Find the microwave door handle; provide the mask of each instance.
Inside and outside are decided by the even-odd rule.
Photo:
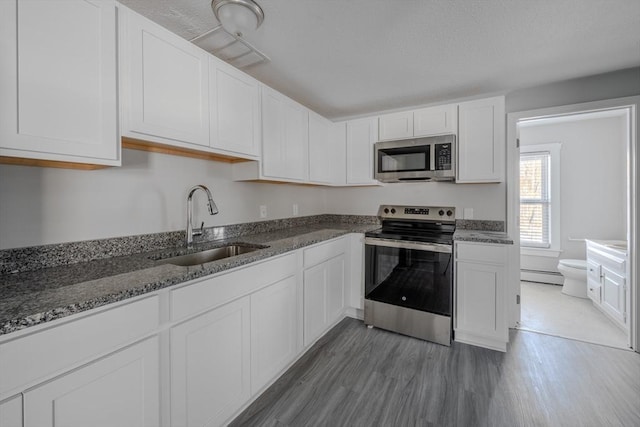
[[[429,160],[430,166],[429,164],[429,169],[430,171],[434,171],[436,170],[435,165],[436,165],[435,152],[435,144],[431,143],[433,144],[429,144],[429,154],[430,152]]]
[[[377,238],[365,237],[365,245],[380,246],[393,248],[408,249],[445,253],[452,253],[452,245],[434,243],[414,242],[391,240]]]

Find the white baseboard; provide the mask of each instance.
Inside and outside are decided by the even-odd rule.
[[[363,320],[364,318],[364,314],[362,309],[358,309],[351,307],[347,307],[345,310],[345,315],[348,317],[353,318],[359,320]]]
[[[520,275],[520,280],[524,281],[562,285],[564,281],[564,277],[559,273],[538,271],[526,270],[521,270]]]

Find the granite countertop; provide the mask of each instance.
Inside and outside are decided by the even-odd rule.
[[[205,240],[188,249],[180,244],[185,235],[176,232],[36,247],[4,251],[0,256],[2,263],[0,278],[0,335],[6,334],[77,313],[151,292],[251,263],[350,233],[362,233],[379,228],[375,217],[329,215],[225,226],[223,232],[228,237],[223,240],[209,233]],[[487,221],[459,220],[453,240],[505,244],[514,244],[504,231],[504,223],[500,221]],[[238,243],[256,246],[255,251],[208,263],[185,267],[169,264],[165,260],[172,257]]]
[[[199,244],[190,249],[184,247],[168,248],[53,267],[0,275],[0,335],[8,333],[98,307],[234,268],[350,233],[362,233],[380,227],[376,224],[365,224],[338,222],[321,222],[312,224],[254,234],[250,234]],[[163,263],[163,259],[231,244],[242,243],[261,247],[253,252],[194,266],[184,267]]]
[[[453,237],[455,241],[461,241],[485,243],[506,244],[511,245],[514,243],[507,233],[500,231],[479,230],[471,229],[461,229],[457,228]]]

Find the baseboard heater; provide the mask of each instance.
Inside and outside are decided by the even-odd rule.
[[[521,274],[520,279],[524,281],[562,285],[564,280],[562,274],[558,272],[553,272],[534,270],[525,269],[521,269]]]

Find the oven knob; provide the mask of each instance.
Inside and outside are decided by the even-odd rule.
[[[443,211],[445,210],[440,210],[439,213],[440,216],[443,216],[445,212]]]
[[[402,296],[401,300],[402,298],[402,301],[406,301],[407,300],[406,296]]]
[[[450,210],[447,211],[447,216],[452,216],[453,214],[454,213]]]
[[[385,208],[384,211],[385,214],[388,214],[389,213],[389,209],[387,208]]]
[[[395,214],[396,212],[395,208],[392,208],[391,211],[392,214]]]

